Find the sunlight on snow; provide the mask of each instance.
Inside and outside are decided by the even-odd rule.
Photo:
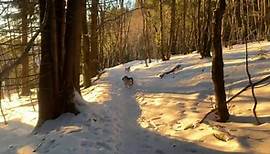
[[[2,100],[2,105],[7,121],[15,121],[23,123],[33,127],[35,126],[38,119],[38,105],[36,100],[31,103],[30,98],[31,97],[23,97],[19,98],[17,94],[16,95],[15,93],[10,96],[11,100],[10,102],[8,99],[8,98]],[[4,122],[4,120],[2,116],[0,118],[0,123]],[[36,97],[37,96],[32,96],[32,98]],[[34,109],[33,107],[34,104]]]
[[[103,83],[99,84],[91,86],[92,87],[85,90],[82,90],[82,95],[84,99],[91,103],[102,104],[106,103],[111,100],[110,92],[111,88],[111,85],[108,83]]]
[[[27,145],[23,147],[19,149],[18,149],[16,154],[39,154],[37,152],[33,152],[35,149],[31,146]]]
[[[185,129],[194,123],[202,118],[202,113],[208,112],[211,108],[211,102],[197,102],[199,94],[191,94],[187,95],[164,93],[142,94],[138,93],[136,99],[139,104],[142,111],[140,116],[137,121],[141,127],[149,130],[163,136],[168,136],[174,139],[193,142],[194,144],[198,144],[211,149],[220,150],[230,152],[244,152],[244,150],[238,142],[234,140],[229,141],[229,143],[218,140],[213,136],[213,132],[220,132],[214,130],[210,127],[204,124],[195,129],[191,131],[185,131]]]

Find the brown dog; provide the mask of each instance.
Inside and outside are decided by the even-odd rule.
[[[132,77],[124,76],[123,78],[122,76],[122,80],[124,83],[125,87],[131,87],[134,83],[134,81]]]

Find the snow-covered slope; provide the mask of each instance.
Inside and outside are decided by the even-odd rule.
[[[82,113],[77,116],[66,114],[53,121],[49,121],[36,133],[31,133],[36,122],[37,114],[29,104],[14,108],[4,104],[9,122],[9,126],[0,125],[0,154],[28,154],[32,153],[45,154],[161,154],[196,153],[202,154],[215,153],[269,153],[270,137],[270,86],[266,85],[255,89],[259,103],[257,111],[261,121],[266,122],[258,127],[255,123],[252,113],[253,101],[249,89],[229,104],[231,117],[228,123],[219,123],[209,120],[215,116],[210,116],[206,122],[195,128],[188,128],[202,118],[212,107],[214,102],[213,89],[211,78],[211,59],[201,59],[198,54],[194,53],[189,55],[174,56],[169,62],[155,61],[147,68],[142,61],[135,61],[108,69],[92,87],[82,90],[83,100],[77,94],[75,98]],[[225,49],[224,57],[225,63],[225,70],[226,90],[228,98],[248,84],[245,69],[244,45],[236,45],[232,50]],[[250,61],[250,70],[256,81],[270,73],[270,42],[249,44]],[[134,78],[134,85],[130,88],[126,88],[121,79],[125,74]],[[163,72],[170,70],[180,63],[181,68],[177,71],[160,79],[159,75]],[[17,103],[27,103],[27,99],[22,97]],[[131,66],[131,72],[125,72],[125,67]]]

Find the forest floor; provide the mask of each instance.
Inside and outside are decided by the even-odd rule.
[[[257,114],[263,124],[256,125],[252,112],[253,102],[251,91],[248,90],[229,103],[229,111],[231,115],[228,123],[218,123],[214,121],[215,115],[209,115],[205,122],[194,128],[190,127],[203,117],[214,105],[213,87],[211,77],[211,59],[201,59],[195,51],[194,54],[173,56],[170,61],[154,61],[146,68],[143,61],[135,61],[108,69],[94,85],[87,89],[82,90],[83,100],[77,93],[75,99],[82,112],[77,116],[70,114],[65,114],[57,119],[47,122],[36,133],[32,132],[38,116],[37,112],[33,110],[28,97],[17,99],[14,93],[12,102],[2,101],[9,124],[3,125],[3,119],[0,115],[0,154],[29,154],[34,153],[43,154],[162,154],[199,153],[197,154],[222,153],[269,153],[270,137],[270,88],[267,83],[256,88],[256,93],[258,100]],[[226,91],[228,99],[248,84],[245,68],[245,45],[237,45],[230,49],[225,49],[224,54]],[[265,42],[249,44],[250,64],[250,69],[254,82],[270,74],[270,42]],[[125,75],[132,76],[135,82],[131,88],[125,87],[121,78]],[[181,66],[179,70],[160,79],[159,75],[180,64]],[[130,72],[125,72],[125,68],[131,66]]]

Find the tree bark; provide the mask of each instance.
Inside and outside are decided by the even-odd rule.
[[[173,55],[177,54],[176,53],[176,33],[175,35],[176,27],[176,0],[172,0],[171,3],[171,19],[170,34],[170,53]]]
[[[160,49],[161,59],[164,61],[168,60],[164,52],[164,35],[163,28],[164,30],[163,23],[163,0],[159,0],[159,7],[160,23]]]
[[[68,0],[67,6],[66,25],[65,47],[66,47],[65,59],[64,68],[64,77],[65,75],[64,82],[64,87],[66,91],[68,88],[68,91],[73,92],[73,91],[75,87],[76,91],[80,92],[80,84],[79,86],[80,78],[80,60],[81,44],[82,22],[82,14],[83,0]]]
[[[98,6],[99,0],[92,0],[91,17],[91,38],[90,42],[91,52],[90,56],[91,61],[90,70],[90,79],[98,74],[99,65],[98,58],[98,35],[97,31],[98,15]]]
[[[201,58],[204,58],[211,57],[211,53],[210,55],[212,43],[211,32],[211,28],[210,28],[211,26],[212,16],[211,1],[213,0],[207,0],[207,5],[206,3],[207,7],[206,24],[205,23],[202,39],[202,49],[200,51]]]
[[[240,9],[241,11],[241,6],[240,2],[242,2],[240,0],[236,0],[234,1],[235,5],[235,14],[238,25],[238,27],[242,27],[242,22],[241,15],[240,11],[241,13]]]
[[[226,122],[229,118],[229,114],[226,103],[226,95],[224,85],[224,75],[223,66],[224,66],[223,62],[222,47],[221,39],[222,19],[226,8],[226,4],[225,0],[219,0],[218,5],[214,13],[213,35],[213,45],[214,49],[213,53],[212,70],[212,78],[214,85],[216,103],[219,116],[219,121],[222,122]]]
[[[57,67],[52,60],[53,58],[53,53],[57,53],[56,48],[54,47],[56,39],[55,38],[56,30],[54,26],[55,24],[55,12],[54,14],[55,5],[53,4],[53,0],[39,0],[40,8],[40,15],[41,23],[43,18],[45,18],[44,13],[45,15],[45,10],[48,14],[46,18],[47,18],[47,20],[44,26],[43,30],[41,34],[41,62],[39,82],[39,91],[38,95],[39,103],[39,117],[38,124],[37,126],[41,125],[46,120],[55,118],[58,116],[57,112],[56,104],[58,103],[55,98],[58,98],[57,91],[54,86],[55,86],[54,73],[56,71],[52,71],[52,68]]]
[[[57,76],[55,78],[59,80],[56,82],[60,84],[58,89],[60,92],[60,87],[62,87],[61,83],[60,81],[63,81],[64,76],[63,75],[64,64],[65,46],[65,20],[66,16],[65,11],[65,1],[61,0],[56,0],[55,3],[57,9],[55,10],[56,12],[56,27],[57,37],[56,35],[57,41],[57,56],[56,60],[59,66],[58,69],[54,70],[57,72]]]
[[[188,52],[186,50],[186,21],[187,7],[187,2],[186,1],[188,0],[183,0],[183,20],[182,35],[182,53],[186,54],[184,53]]]
[[[198,31],[197,38],[197,50],[200,54],[201,50],[201,18],[200,20],[201,16],[201,0],[198,0],[197,16],[197,33]]]
[[[28,31],[28,27],[27,10],[27,5],[28,1],[27,0],[23,0],[19,2],[19,6],[21,10],[22,28],[21,26],[22,34],[22,44],[23,50],[21,51],[24,51],[24,49],[27,43]],[[22,90],[21,94],[22,96],[26,96],[30,95],[30,89],[28,81],[29,65],[29,58],[28,56],[23,60],[22,67]]]
[[[37,128],[47,120],[56,118],[63,113],[69,112],[77,114],[78,112],[73,101],[74,90],[78,85],[78,74],[80,49],[81,31],[81,7],[82,1],[70,0],[68,2],[67,13],[67,17],[65,21],[65,0],[39,0],[40,8],[40,15],[42,30],[41,35],[41,63],[39,81],[39,90],[38,94],[39,104],[39,118]],[[65,25],[69,32],[64,33]],[[44,18],[46,18],[45,23],[42,23]]]
[[[88,29],[87,22],[87,15],[86,4],[86,0],[84,0],[83,15],[83,21],[82,26],[83,32],[83,55],[84,69],[83,73],[84,83],[83,83],[85,88],[91,86],[91,82],[90,67],[90,49]]]

